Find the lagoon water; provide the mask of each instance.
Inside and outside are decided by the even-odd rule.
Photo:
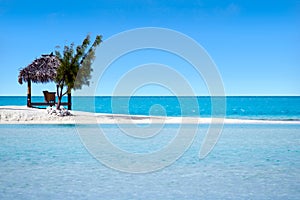
[[[300,199],[300,136],[299,131],[300,125],[247,125],[243,125],[226,125],[219,141],[211,153],[204,160],[199,160],[198,154],[207,126],[200,124],[197,136],[191,146],[180,159],[170,166],[155,172],[143,174],[135,174],[120,172],[107,167],[95,159],[88,153],[77,134],[75,125],[0,125],[0,199],[233,199]],[[132,142],[128,139],[118,140],[119,130],[115,125],[101,125],[108,132],[115,145],[128,150],[132,149]],[[169,136],[177,129],[177,125],[165,125],[165,135],[158,136],[157,145],[165,140],[169,140]],[[154,146],[145,145],[148,141],[144,141],[139,147],[141,151],[147,151]]]
[[[94,158],[86,149],[80,139],[75,125],[0,125],[0,199],[300,199],[300,124],[264,124],[226,124],[219,140],[212,152],[201,161],[198,157],[200,148],[209,125],[198,125],[197,135],[188,150],[176,161],[171,165],[158,171],[142,174],[125,173],[109,168]],[[300,97],[232,97],[227,100],[227,116],[233,118],[300,120]],[[124,150],[135,153],[146,153],[155,151],[160,149],[174,137],[179,125],[164,125],[162,133],[158,134],[151,140],[126,137],[116,125],[101,125],[108,139],[115,145]],[[130,114],[149,114],[149,107],[156,104],[162,104],[168,116],[180,116],[180,109],[176,108],[176,99],[168,97],[153,97],[145,101],[144,97],[139,97],[130,100]],[[96,99],[96,111],[109,113],[110,97]],[[0,105],[20,105],[20,98],[26,97],[0,97]],[[199,98],[203,116],[209,116],[209,98]],[[89,105],[76,102],[73,109],[89,111]],[[119,98],[120,104],[129,99]],[[73,102],[87,100],[75,98]],[[120,106],[118,112],[126,111]],[[191,108],[190,116],[194,116]]]

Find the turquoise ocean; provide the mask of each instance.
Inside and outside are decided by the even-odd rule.
[[[138,115],[174,116],[211,117],[211,98],[206,96],[202,97],[183,97],[161,96],[149,97],[145,96],[119,97],[99,96],[94,97],[73,97],[72,99],[73,105],[71,109],[90,112],[103,113],[125,114]],[[231,96],[226,98],[226,118],[257,119],[267,119],[296,120],[300,120],[300,96],[284,97],[279,96],[275,97],[263,97]],[[0,106],[9,105],[26,105],[26,96],[2,96],[0,99]],[[43,102],[44,100],[42,96],[32,96],[32,102]],[[195,112],[195,103],[191,104],[189,100],[196,98],[196,99],[199,112]],[[182,111],[184,107],[184,114]]]
[[[226,102],[226,117],[242,119],[261,119],[266,122],[258,124],[253,123],[225,124],[220,138],[215,147],[205,159],[199,159],[198,154],[208,128],[208,124],[200,124],[192,144],[184,154],[170,166],[154,172],[142,174],[136,174],[121,172],[110,168],[95,159],[86,149],[79,136],[75,125],[22,125],[4,124],[0,125],[0,199],[296,199],[300,199],[300,123],[282,123],[278,124],[268,123],[269,120],[282,120],[286,122],[297,122],[300,118],[300,97],[227,97]],[[112,97],[96,97],[94,107],[87,104],[90,97],[73,97],[73,110],[92,111],[104,113],[117,113],[121,114],[183,116],[181,106],[186,108],[185,116],[192,116],[209,117],[211,113],[211,101],[209,97],[197,97],[200,114],[195,112],[193,107],[188,104],[180,106],[180,101],[175,97],[114,97],[115,106],[112,110]],[[129,152],[136,153],[147,153],[157,151],[170,142],[177,132],[179,124],[172,124],[164,125],[162,132],[149,139],[132,138],[122,132],[117,125],[108,125],[100,125],[109,140],[116,146]],[[26,97],[0,97],[0,105],[26,105]],[[34,101],[42,101],[44,97],[34,97]]]

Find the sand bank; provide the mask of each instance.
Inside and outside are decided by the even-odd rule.
[[[272,120],[255,120],[233,119],[218,119],[190,117],[168,117],[146,116],[129,115],[115,114],[107,114],[93,113],[77,111],[71,111],[72,116],[64,116],[64,117],[53,115],[48,114],[46,110],[44,109],[29,108],[25,106],[0,106],[0,124],[87,124],[91,123],[108,124],[114,124],[118,123],[127,124],[133,123],[140,124],[157,123],[176,124],[180,123],[191,124],[208,124],[212,122],[217,123],[222,123],[223,120],[225,124],[300,124],[300,121]]]

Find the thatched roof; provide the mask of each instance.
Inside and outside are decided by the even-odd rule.
[[[48,55],[43,55],[39,58],[34,60],[31,64],[21,70],[18,77],[18,81],[21,85],[23,82],[27,82],[30,80],[35,83],[46,83],[52,81],[53,81],[56,76],[57,68],[59,67],[60,63],[56,56],[52,53]]]

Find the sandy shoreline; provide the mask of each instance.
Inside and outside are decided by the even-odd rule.
[[[72,116],[66,116],[62,117],[48,114],[46,110],[44,109],[29,108],[25,106],[0,106],[0,124],[88,124],[92,123],[105,124],[118,124],[116,123],[129,124],[133,123],[136,124],[147,124],[152,123],[163,124],[161,123],[170,124],[178,124],[182,123],[187,124],[208,124],[212,122],[212,118],[181,117],[167,117],[145,116],[140,116],[134,115],[134,116],[118,114],[107,114],[93,113],[77,111],[71,111]],[[224,119],[224,124],[300,124],[300,121],[272,120],[255,120],[233,119]],[[222,123],[223,119],[213,119],[214,123]]]

